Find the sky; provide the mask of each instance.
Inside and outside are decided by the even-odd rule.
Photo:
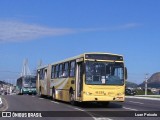
[[[160,14],[160,0],[85,0],[13,0],[0,0],[0,80],[3,80],[14,83],[21,73],[24,59],[28,59],[29,67],[32,73],[36,69],[39,62],[42,61],[43,65],[55,62],[87,52],[109,52],[123,55],[125,60],[125,64],[128,70],[128,81],[139,83],[143,83],[146,73],[149,73],[149,78],[153,73],[160,72]]]

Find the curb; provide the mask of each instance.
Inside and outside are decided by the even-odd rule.
[[[154,98],[142,97],[130,96],[125,96],[125,98],[129,98],[142,99],[151,100],[155,100],[160,101],[160,98]]]

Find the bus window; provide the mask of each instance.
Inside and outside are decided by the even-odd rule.
[[[58,76],[59,74],[58,75],[59,71],[59,65],[56,65],[55,73],[54,77],[55,75],[55,79],[56,78],[60,77]]]
[[[69,65],[67,61],[64,65],[63,77],[68,77],[69,73]]]
[[[113,85],[123,85],[124,83],[124,67],[123,63],[115,63],[99,62],[95,62],[87,61],[86,64],[86,83],[89,84],[97,84],[102,85],[100,84]]]
[[[59,67],[59,76],[60,78],[63,77],[63,64],[60,64]]]
[[[70,77],[74,77],[75,75],[75,61],[71,61],[70,66]]]
[[[52,66],[51,75],[52,80],[54,77],[55,79],[54,73],[55,75],[55,66]]]
[[[43,70],[42,68],[40,71],[40,80],[44,80],[45,72],[44,68]]]

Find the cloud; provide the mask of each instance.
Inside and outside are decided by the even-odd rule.
[[[75,31],[71,29],[63,28],[51,28],[43,26],[36,25],[32,24],[28,24],[20,22],[4,21],[0,21],[0,41],[6,42],[11,41],[16,41],[31,40],[47,36],[54,36],[70,34],[74,33]]]
[[[65,28],[51,28],[44,26],[34,24],[30,24],[21,22],[13,21],[0,21],[0,42],[15,42],[20,41],[33,40],[44,37],[51,36],[60,36],[69,34],[73,34],[83,32],[88,32],[105,31],[113,31],[127,29],[133,28],[139,26],[139,25],[135,23],[131,23],[122,25],[105,28],[81,28],[77,29]]]

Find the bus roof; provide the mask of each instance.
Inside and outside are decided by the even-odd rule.
[[[42,65],[44,66],[40,66],[36,69],[39,70],[45,68],[49,67],[47,66],[49,65]]]
[[[21,76],[17,79],[23,78],[32,77],[37,77],[34,75],[24,75],[26,76]]]
[[[105,54],[118,56],[122,56],[123,57],[122,55],[118,54],[109,53],[103,52],[87,52],[89,53],[84,53],[70,58],[62,60],[57,62],[53,62],[53,63],[41,66],[36,69],[38,70],[43,69],[49,67],[47,66],[57,64],[69,61],[74,60],[78,58],[84,57],[85,54]]]
[[[122,56],[123,57],[122,55],[110,53],[100,52],[88,52],[90,53],[84,53],[77,56],[72,57],[67,59],[65,59],[61,61],[51,63],[51,65],[57,64],[69,61],[74,60],[78,58],[84,57],[85,55],[86,54],[105,54],[118,56]]]

